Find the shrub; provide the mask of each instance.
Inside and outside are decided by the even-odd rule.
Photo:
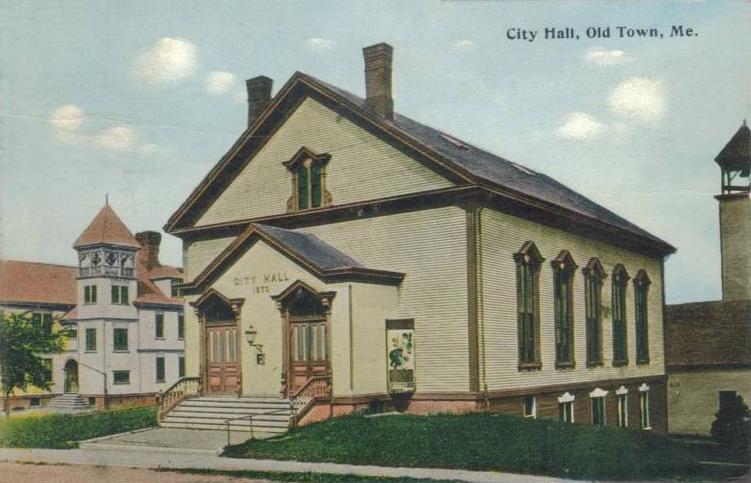
[[[720,446],[731,455],[740,456],[748,455],[751,436],[751,424],[750,419],[751,413],[740,395],[735,395],[725,404],[721,405],[720,409],[716,414],[716,418],[711,427],[711,435]]]
[[[149,427],[156,425],[156,407],[141,407],[111,411],[104,411],[82,414],[52,414],[35,417],[35,416],[12,418],[3,422],[3,427],[0,433],[0,445],[8,447],[63,448],[75,447],[78,441],[138,429]]]

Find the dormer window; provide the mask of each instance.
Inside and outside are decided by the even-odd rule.
[[[288,211],[298,211],[323,207],[331,204],[331,195],[326,191],[325,178],[325,168],[331,156],[327,153],[317,154],[304,146],[288,161],[283,164],[292,173],[292,195],[288,201]]]

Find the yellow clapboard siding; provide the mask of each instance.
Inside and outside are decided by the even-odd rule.
[[[192,281],[196,277],[234,240],[234,237],[227,237],[189,242],[185,242],[184,268],[185,278],[186,281]]]
[[[292,194],[291,174],[282,163],[289,160],[303,145],[318,153],[331,153],[331,159],[326,169],[326,186],[333,198],[333,204],[337,205],[452,186],[449,181],[317,102],[309,98],[301,104],[267,144],[256,155],[243,171],[215,201],[197,222],[196,226],[284,213],[287,211],[287,202]]]
[[[663,350],[661,264],[658,260],[560,230],[537,224],[486,208],[481,215],[483,252],[482,263],[484,286],[484,315],[487,382],[490,390],[578,382],[605,379],[657,375],[664,374],[664,355]],[[640,268],[647,271],[652,283],[648,294],[649,312],[649,346],[650,364],[636,366],[636,349],[634,295],[633,284],[628,284],[626,304],[629,366],[623,367],[612,367],[612,321],[607,310],[603,310],[602,325],[603,367],[586,368],[586,352],[584,278],[582,269],[593,256],[599,258],[609,277],[603,283],[602,298],[603,308],[611,306],[611,277],[614,264],[622,262],[632,279]],[[534,241],[545,260],[540,271],[540,314],[542,371],[518,371],[517,332],[516,267],[513,255],[527,241]],[[578,266],[574,279],[574,328],[576,369],[555,370],[555,349],[553,283],[553,273],[550,263],[563,249],[569,250]]]
[[[313,234],[370,268],[398,271],[407,274],[398,291],[398,309],[393,318],[414,318],[416,334],[415,351],[417,390],[422,392],[435,391],[467,391],[469,386],[468,371],[467,305],[466,288],[466,247],[465,212],[457,206],[400,214],[312,227],[306,227],[303,231]],[[385,329],[384,320],[374,320],[370,322]]]

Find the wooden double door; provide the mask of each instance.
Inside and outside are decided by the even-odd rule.
[[[325,375],[329,372],[328,353],[328,337],[325,319],[319,318],[312,319],[301,317],[290,321],[289,339],[288,343],[290,359],[290,383],[289,392],[293,393],[304,384],[311,377],[317,375]]]
[[[217,394],[235,394],[239,392],[241,379],[239,335],[236,323],[232,322],[207,324],[205,342],[207,392]]]

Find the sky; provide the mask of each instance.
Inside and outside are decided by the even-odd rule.
[[[200,2],[184,1],[38,1],[0,3],[0,257],[75,265],[74,241],[108,199],[132,232],[160,229],[247,126],[245,79],[262,74],[274,79],[274,93],[298,69],[362,96],[364,92],[362,47],[384,41],[394,46],[394,99],[396,111],[511,160],[551,176],[679,248],[666,262],[667,303],[718,299],[721,295],[717,194],[721,175],[713,159],[747,117],[751,118],[751,3],[747,1],[519,1],[467,0],[299,2],[227,1]],[[165,234],[161,262],[181,264],[181,241]],[[617,27],[660,30],[662,38],[619,37]],[[573,28],[579,39],[543,40],[544,28]],[[514,29],[539,31],[535,41],[508,39]],[[587,38],[587,27],[610,28],[610,38]],[[694,36],[670,37],[673,24],[694,29]]]

